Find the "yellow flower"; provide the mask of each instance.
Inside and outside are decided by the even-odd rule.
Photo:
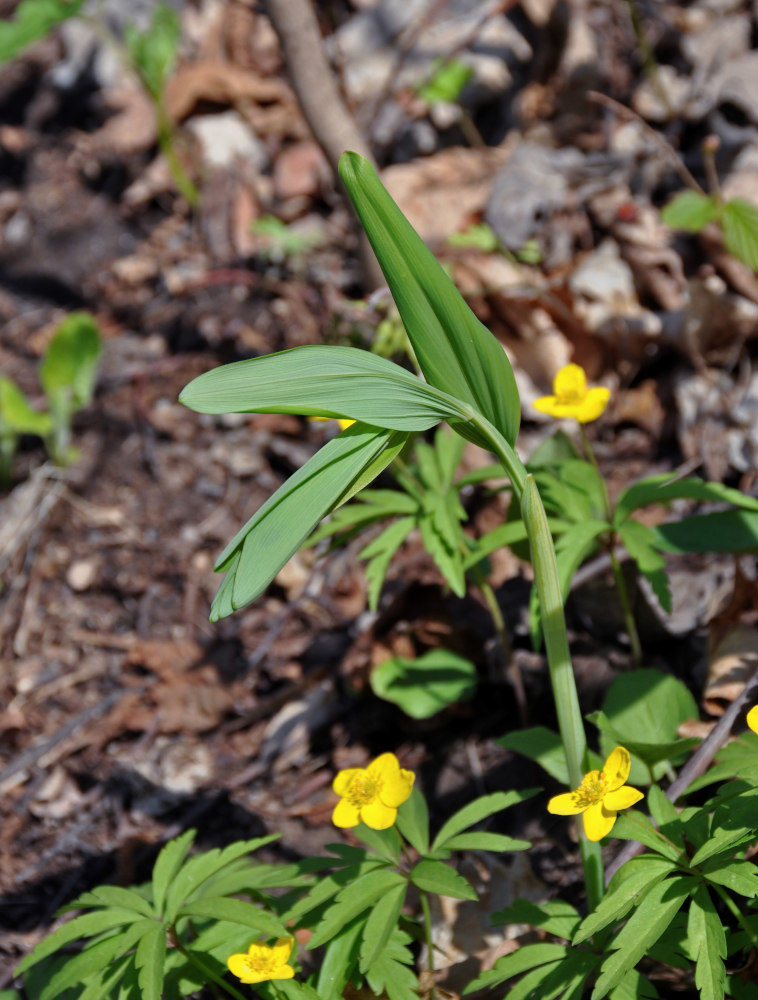
[[[226,960],[229,970],[244,983],[251,984],[274,980],[288,979],[294,977],[294,968],[288,964],[294,942],[294,938],[279,938],[273,946],[256,942],[251,944],[246,954],[233,954]]]
[[[618,746],[609,755],[601,771],[594,770],[585,775],[578,789],[552,797],[547,806],[549,812],[559,815],[576,815],[582,812],[584,829],[589,841],[599,841],[611,831],[619,811],[630,807],[643,798],[643,793],[625,784],[630,772],[630,754],[624,747]]]
[[[746,720],[748,726],[754,733],[758,734],[758,704],[749,710]]]
[[[570,364],[560,369],[554,378],[553,387],[554,395],[544,396],[534,402],[535,409],[557,419],[572,418],[583,424],[597,419],[607,407],[610,397],[610,389],[603,387],[587,388],[586,372],[577,364]]]
[[[337,418],[340,430],[345,430],[357,421],[356,420],[344,418]],[[313,416],[307,419],[318,422],[325,422],[330,420],[333,418]]]
[[[398,807],[410,797],[415,777],[413,772],[400,768],[398,760],[393,753],[384,753],[374,760],[366,769],[352,768],[341,770],[333,780],[333,790],[342,797],[333,812],[333,823],[340,828],[356,827],[361,821],[374,830],[387,829],[395,823]]]

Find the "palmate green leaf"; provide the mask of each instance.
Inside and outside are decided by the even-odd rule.
[[[686,876],[673,876],[655,884],[644,896],[627,922],[608,946],[614,951],[603,961],[600,973],[592,993],[592,1000],[602,1000],[614,986],[618,984],[626,973],[634,967],[664,932],[697,884],[696,879]]]
[[[380,595],[389,566],[395,554],[416,525],[416,516],[399,518],[383,530],[381,534],[361,550],[359,557],[367,561],[366,574],[368,585],[368,606],[374,612],[378,607]]]
[[[561,900],[553,900],[539,904],[517,897],[511,905],[502,910],[492,914],[492,921],[496,926],[519,923],[528,924],[545,932],[570,941],[581,922],[581,918],[576,909],[570,904]]]
[[[323,345],[299,347],[269,355],[222,366],[200,375],[187,385],[178,398],[180,402],[197,412],[217,414],[233,412],[284,413],[353,419],[377,427],[408,432],[424,430],[448,419],[466,420],[470,412],[461,402],[386,359],[356,348]]]
[[[360,971],[365,974],[382,954],[390,938],[397,927],[397,921],[406,898],[407,884],[403,883],[395,886],[386,893],[372,908],[364,926],[360,951]]]
[[[410,936],[395,927],[384,950],[376,959],[367,973],[366,977],[374,993],[378,995],[385,991],[390,1000],[408,1000],[418,995],[418,981],[413,968],[413,957],[408,946],[411,940]]]
[[[722,221],[725,245],[730,252],[753,271],[758,271],[758,206],[742,198],[735,198],[727,201],[723,208]]]
[[[400,707],[405,714],[414,719],[426,719],[452,704],[470,699],[476,690],[477,672],[475,664],[449,650],[440,648],[430,650],[413,660],[397,656],[380,663],[370,674],[370,684],[375,695]]]
[[[705,878],[709,881],[726,887],[739,894],[752,898],[758,897],[758,870],[752,862],[737,860],[727,860],[720,858],[714,858],[701,866],[701,870]]]
[[[464,554],[467,550],[466,539],[459,520],[451,509],[457,499],[451,495],[447,497],[429,492],[424,499],[425,510],[418,519],[418,525],[425,547],[435,562],[451,590],[459,597],[464,597],[466,590],[465,572],[463,563]]]
[[[520,974],[541,966],[553,967],[567,958],[572,952],[570,946],[553,943],[540,943],[527,945],[498,959],[492,969],[480,973],[463,991],[464,995],[482,989],[495,987]]]
[[[323,539],[339,534],[352,534],[359,529],[373,523],[400,515],[416,515],[419,510],[418,502],[406,494],[396,490],[364,489],[353,502],[344,506],[333,512],[328,521],[319,526],[309,538],[306,544],[311,547]]]
[[[679,192],[662,210],[661,215],[662,221],[673,229],[681,229],[694,233],[698,233],[709,223],[719,216],[720,207],[716,198],[693,190]]]
[[[598,956],[589,952],[570,950],[561,961],[541,966],[523,975],[517,983],[509,988],[507,995],[508,1000],[555,1000],[559,997],[563,1000],[579,1000],[590,975],[599,962]]]
[[[91,945],[76,955],[68,959],[50,978],[39,994],[38,1000],[53,1000],[67,989],[80,983],[88,977],[107,967],[110,963],[136,946],[142,935],[153,931],[156,924],[156,920],[142,919],[130,925],[121,932]]]
[[[89,907],[114,907],[129,910],[135,914],[150,917],[156,916],[157,911],[140,893],[133,889],[129,889],[118,886],[102,885],[88,892],[82,894],[71,903],[61,908],[61,912]]]
[[[59,23],[77,14],[85,0],[23,0],[16,8],[14,16],[0,21],[0,63],[4,63],[18,55],[24,48],[36,41],[43,38]]]
[[[354,424],[325,445],[281,486],[259,509],[223,551],[216,564],[216,571],[226,571],[227,575],[212,605],[210,618],[215,622],[258,597],[324,516],[337,507],[365,484],[367,477],[373,478],[394,458],[405,442],[405,435],[360,424]]]
[[[602,517],[605,510],[605,501],[602,482],[596,469],[588,462],[582,459],[567,459],[555,465],[544,468],[538,466],[534,473],[546,511],[575,522],[583,522]],[[528,468],[532,470],[531,461]]]
[[[334,874],[321,878],[309,889],[308,894],[296,902],[281,918],[286,922],[296,924],[300,923],[306,915],[317,909],[334,896],[347,885],[356,882],[365,875],[378,869],[387,868],[387,862],[379,857],[368,857],[363,849],[358,848],[351,851],[353,859],[343,861],[344,867]],[[329,845],[329,850],[336,852],[338,847],[342,848],[348,845]],[[340,863],[335,859],[332,864],[336,865]]]
[[[671,474],[663,473],[640,481],[621,492],[617,502],[614,517],[614,526],[617,527],[636,509],[653,504],[668,504],[675,499],[687,499],[708,502],[727,502],[744,509],[758,511],[758,500],[735,489],[713,482],[707,482],[693,477],[681,479],[672,478]]]
[[[161,850],[154,865],[152,878],[153,898],[156,911],[162,915],[164,898],[168,886],[172,881],[186,858],[195,838],[196,830],[190,829],[183,834],[169,841]]]
[[[415,865],[410,874],[411,882],[419,888],[426,891],[454,898],[476,901],[478,897],[476,892],[466,880],[452,868],[441,861],[429,859],[423,859]]]
[[[758,512],[745,510],[730,510],[692,516],[675,522],[659,525],[649,530],[658,548],[668,552],[681,553],[758,552]]]
[[[400,806],[397,817],[396,825],[401,835],[422,855],[429,851],[429,815],[426,801],[422,793],[418,788],[414,787],[408,800]]]
[[[166,927],[161,923],[156,923],[153,928],[141,937],[135,953],[134,962],[137,969],[141,1000],[161,1000],[164,977],[164,963],[166,955]]]
[[[346,925],[328,944],[324,958],[320,966],[316,986],[317,993],[322,1000],[342,1000],[344,987],[351,978],[354,969],[357,965],[362,933],[366,922],[362,918],[357,918],[351,923]]]
[[[648,891],[661,882],[675,870],[675,864],[666,858],[650,854],[632,859],[624,864],[614,875],[605,894],[595,909],[581,923],[573,938],[575,945],[587,940],[599,931],[621,920],[634,905],[638,904]]]
[[[94,975],[88,978],[84,990],[78,995],[77,1000],[102,1000],[106,998],[110,1000],[121,1000],[121,995],[125,986],[128,991],[131,984],[137,978],[133,955],[128,955],[114,961]],[[133,997],[134,991],[130,990]],[[36,995],[32,991],[32,996]]]
[[[185,903],[181,908],[177,918],[185,916],[199,916],[231,921],[261,932],[270,937],[285,937],[288,931],[282,921],[272,914],[256,905],[228,896],[218,897],[201,897]]]
[[[656,548],[657,536],[651,528],[630,518],[621,524],[618,531],[621,540],[636,564],[639,571],[648,581],[657,599],[664,611],[671,613],[672,600],[664,558]]]
[[[733,851],[754,839],[758,833],[758,788],[747,786],[741,781],[733,781],[725,789],[722,785],[722,802],[715,808],[712,821],[712,836],[696,851],[691,860],[691,865],[697,865],[717,855]]]
[[[308,944],[309,949],[325,944],[347,924],[357,916],[373,906],[377,900],[399,885],[406,886],[406,880],[398,872],[386,867],[367,874],[348,885],[339,892],[334,903],[327,911],[317,926]]]
[[[472,406],[487,418],[511,445],[516,441],[520,419],[520,402],[513,372],[502,347],[473,314],[458,291],[387,192],[370,163],[353,152],[345,152],[341,158],[339,172],[379,261],[425,377],[429,384]],[[471,426],[450,419],[450,424],[464,436],[487,447],[487,441]]]
[[[132,910],[115,909],[103,909],[81,915],[69,921],[41,940],[34,950],[21,961],[16,970],[16,975],[20,975],[43,959],[54,953],[69,943],[81,938],[94,937],[110,929],[140,921],[144,918]]]
[[[724,959],[727,953],[725,932],[720,917],[706,888],[700,884],[693,892],[690,905],[687,928],[689,949],[696,963],[695,974],[695,983],[700,992],[700,1000],[723,1000],[725,988],[725,972]]]
[[[522,791],[512,790],[508,792],[497,792],[479,797],[459,810],[445,822],[435,838],[432,846],[433,850],[448,847],[450,840],[483,820],[516,804],[524,801],[536,794],[537,789],[529,789]]]

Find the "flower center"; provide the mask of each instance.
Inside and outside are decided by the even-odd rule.
[[[572,385],[562,386],[560,391],[556,394],[560,403],[564,405],[576,405],[583,402],[587,394],[586,388],[576,384],[570,384]]]
[[[269,977],[276,971],[277,965],[273,952],[267,952],[260,950],[253,954],[249,954],[244,957],[246,967],[250,974]]]
[[[579,787],[575,793],[578,805],[585,809],[594,804],[602,801],[606,791],[606,780],[601,771],[595,770],[585,775]]]
[[[368,804],[376,798],[379,792],[381,785],[380,781],[365,770],[353,778],[348,789],[345,797],[354,807],[359,808]]]

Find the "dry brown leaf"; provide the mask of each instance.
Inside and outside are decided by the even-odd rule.
[[[750,625],[737,625],[725,632],[709,653],[708,671],[703,700],[703,707],[709,714],[719,716],[723,714],[727,706],[741,694],[746,684],[756,672],[758,668],[758,627]]]

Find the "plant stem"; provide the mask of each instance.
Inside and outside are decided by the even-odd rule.
[[[499,643],[506,672],[512,685],[518,708],[522,726],[526,726],[528,721],[526,698],[522,675],[518,664],[514,660],[505,622],[493,588],[477,564],[468,571],[481,592],[490,613]]]
[[[419,890],[420,894],[420,900],[424,923],[425,937],[427,949],[427,967],[430,974],[431,983],[429,994],[429,1000],[436,1000],[437,996],[433,978],[435,970],[434,963],[434,949],[432,931],[431,911],[427,894],[423,890]]]
[[[622,568],[614,552],[614,533],[611,527],[610,536],[607,543],[607,548],[611,566],[628,637],[634,666],[638,669],[642,664],[642,652],[641,645]],[[585,453],[593,467],[600,483],[606,520],[610,527],[613,523],[613,510],[611,504],[606,482],[599,468],[597,460],[586,433],[583,425],[579,424],[582,442]]]
[[[214,970],[207,966],[203,960],[184,946],[172,928],[170,932],[170,936],[173,944],[189,962],[193,965],[213,982],[219,986],[230,996],[236,1000],[248,1000],[245,996],[233,986],[225,982],[223,978],[216,974]]]
[[[555,552],[544,508],[533,476],[528,475],[521,501],[522,516],[529,536],[535,584],[540,601],[544,638],[560,734],[566,758],[570,786],[576,788],[581,784],[587,747],[585,734],[568,644]],[[578,819],[577,824],[588,903],[593,910],[602,897],[604,884],[602,856],[599,843],[588,840]]]

